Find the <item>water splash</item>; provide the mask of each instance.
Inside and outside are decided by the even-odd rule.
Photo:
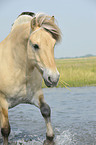
[[[44,144],[40,141],[42,140],[38,141],[34,140],[26,142],[23,140],[18,140],[16,144],[17,145],[41,145]]]
[[[56,144],[57,145],[72,145],[72,141],[73,135],[68,131],[70,130],[65,130],[67,131],[63,131],[61,134],[57,135],[55,140]]]
[[[69,130],[64,131],[61,133],[59,132],[59,128],[58,130],[58,134],[55,139],[55,141],[56,145],[72,145],[72,139],[74,135],[71,134]],[[31,135],[27,136],[27,138],[27,140],[25,135],[25,138],[17,140],[15,143],[17,145],[42,145],[44,140],[36,136],[36,139],[35,136],[29,136]],[[32,137],[33,139],[32,140],[28,139],[29,138]],[[11,143],[12,145],[12,142]]]

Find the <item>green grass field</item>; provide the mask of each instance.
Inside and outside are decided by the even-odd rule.
[[[86,58],[81,58],[65,59],[56,59],[56,62],[58,70],[60,74],[60,79],[57,87],[64,87],[69,85],[70,87],[74,87],[89,86],[96,86],[96,57],[90,57]],[[45,87],[44,82],[43,83],[43,87]]]

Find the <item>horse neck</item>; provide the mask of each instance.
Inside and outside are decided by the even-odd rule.
[[[12,54],[15,59],[15,61],[14,59],[15,63],[19,65],[19,67],[24,67],[25,69],[27,54],[27,45],[30,33],[30,23],[26,23],[28,24],[23,24],[19,26],[18,26],[14,29],[12,31],[10,35],[11,41],[11,47],[12,45],[11,50],[12,48]]]
[[[11,31],[10,38],[12,42],[11,43],[15,42],[14,43],[14,44],[23,45],[23,46],[27,45],[28,40],[30,33],[30,23],[25,23],[27,24],[22,24],[18,26],[14,29]],[[18,47],[17,46],[17,48],[18,48]]]

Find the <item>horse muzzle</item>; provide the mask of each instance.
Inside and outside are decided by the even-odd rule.
[[[56,72],[50,71],[52,70],[45,69],[43,73],[43,78],[46,86],[49,87],[53,87],[57,86],[59,79],[60,75],[58,71],[56,69]]]

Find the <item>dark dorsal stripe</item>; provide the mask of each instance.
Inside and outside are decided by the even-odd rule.
[[[22,15],[28,15],[33,17],[35,14],[36,13],[30,12],[22,12],[18,17]]]

